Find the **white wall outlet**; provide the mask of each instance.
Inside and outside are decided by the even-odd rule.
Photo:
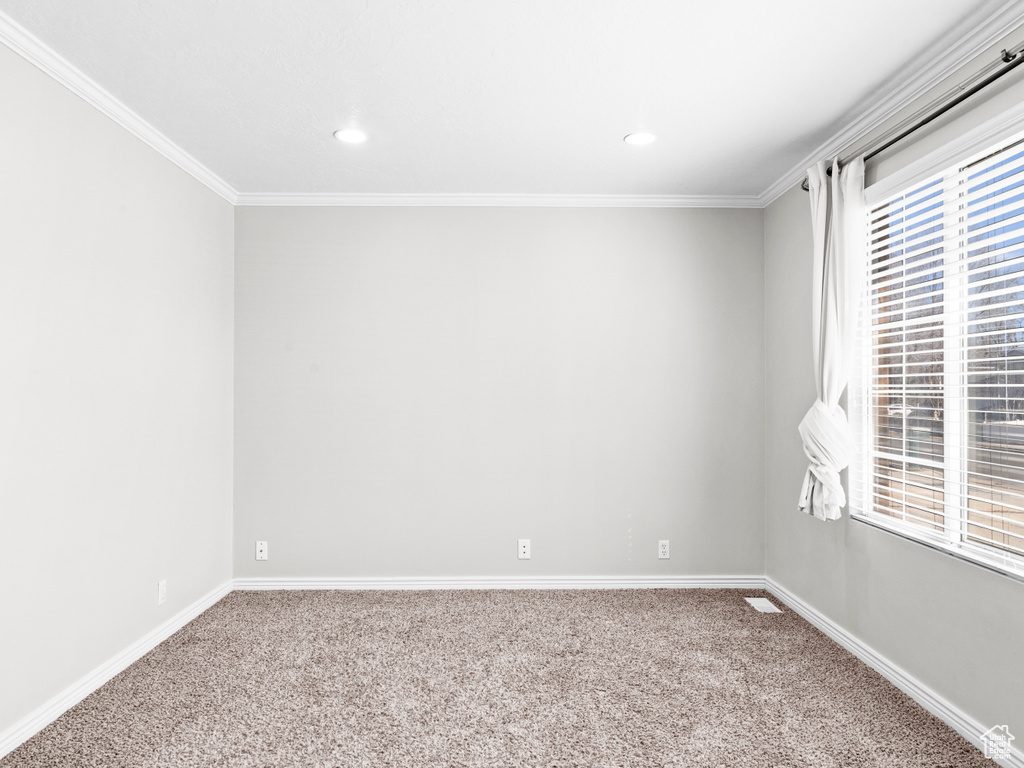
[[[531,559],[530,539],[518,539],[518,559]]]
[[[268,541],[256,541],[255,546],[255,560],[268,560]]]
[[[167,596],[167,584],[166,579],[158,581],[158,605],[162,605],[166,602]]]
[[[670,545],[669,540],[659,540],[658,545],[658,559],[670,559]]]

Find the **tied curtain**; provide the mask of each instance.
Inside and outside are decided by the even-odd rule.
[[[838,160],[834,161],[830,178],[823,160],[808,170],[813,242],[813,277],[812,322],[813,357],[817,398],[799,425],[804,451],[809,461],[798,503],[799,509],[822,520],[838,520],[847,501],[839,474],[850,462],[849,427],[846,414],[838,403],[848,381],[856,299],[855,288],[858,284],[863,262],[863,208],[864,162],[858,157],[840,170]]]

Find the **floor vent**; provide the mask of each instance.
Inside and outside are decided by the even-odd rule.
[[[782,611],[773,603],[769,599],[760,597],[748,597],[744,599],[758,611],[765,613],[781,613]]]

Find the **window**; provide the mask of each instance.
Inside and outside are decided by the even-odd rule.
[[[851,465],[851,511],[852,515],[1010,574],[1024,576],[1024,140],[1019,140],[988,149],[868,207],[867,259],[859,307],[855,367],[851,379],[850,402],[856,454]]]

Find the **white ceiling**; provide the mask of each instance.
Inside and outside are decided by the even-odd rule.
[[[290,0],[0,0],[0,10],[239,193],[757,196],[791,171],[865,108],[921,67],[920,55],[1014,5],[1003,0],[719,0]],[[333,140],[332,131],[353,123],[367,130],[369,142],[352,147]],[[640,128],[657,132],[658,142],[648,147],[628,147],[621,137]]]

